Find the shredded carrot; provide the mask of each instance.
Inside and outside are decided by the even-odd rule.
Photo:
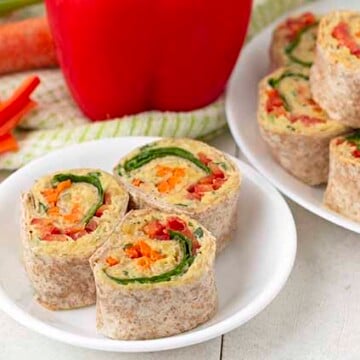
[[[141,254],[139,252],[137,247],[135,246],[131,246],[124,249],[125,254],[128,256],[128,257],[134,259],[132,258],[137,258],[141,256]]]
[[[165,166],[161,165],[157,165],[156,170],[156,176],[162,177],[167,175],[172,174],[172,168]]]
[[[170,188],[168,181],[164,181],[160,182],[157,186],[158,191],[161,193],[169,192]]]
[[[151,264],[160,259],[166,257],[156,250],[151,248],[147,243],[141,240],[135,244],[129,247],[124,250],[127,256],[133,259],[137,258],[138,260],[138,264],[143,267],[148,269],[151,265]]]
[[[163,255],[157,251],[151,248],[147,243],[143,241],[139,241],[138,244],[141,254],[145,257],[147,257],[154,261],[154,260],[158,260],[164,257],[164,255]]]
[[[75,203],[71,210],[71,212],[67,214],[62,214],[62,218],[63,217],[65,221],[71,222],[75,222],[79,220],[81,217],[81,208],[79,203]]]
[[[182,177],[184,176],[186,172],[184,168],[178,167],[173,168],[162,166],[158,166],[156,175],[162,177],[170,175],[167,179],[164,180],[157,184],[157,188],[160,193],[165,193],[170,191],[175,188],[176,185],[181,182]]]
[[[63,181],[58,184],[57,187],[59,194],[63,191],[71,187],[72,183],[70,179]]]
[[[179,182],[179,178],[175,176],[171,176],[167,181],[168,184],[170,189],[173,189]]]
[[[47,214],[51,216],[58,216],[59,214],[59,210],[60,210],[57,206],[53,206],[55,207],[52,207],[47,210]]]
[[[183,168],[178,167],[174,169],[173,174],[176,177],[181,177],[185,176],[185,169]]]
[[[119,260],[111,256],[110,256],[106,258],[106,261],[109,266],[113,266],[119,264]]]
[[[148,268],[147,269],[151,267],[152,262],[150,258],[146,257],[143,257],[139,258],[137,262],[138,264],[139,265],[144,268]]]
[[[137,186],[135,187],[139,187],[143,182],[143,181],[137,178],[134,178],[132,181],[132,185]]]
[[[61,192],[71,187],[71,183],[72,184],[70,180],[66,180],[57,184],[56,188],[54,188],[44,189],[41,193],[47,201],[50,206],[51,207],[55,206],[56,203]]]

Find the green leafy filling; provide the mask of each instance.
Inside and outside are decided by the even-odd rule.
[[[83,221],[86,225],[95,214],[98,209],[102,206],[104,199],[104,190],[100,181],[99,178],[100,173],[91,172],[86,175],[76,175],[67,173],[58,174],[54,176],[51,182],[54,187],[60,182],[64,181],[69,180],[73,183],[87,183],[93,186],[97,189],[98,193],[98,201],[90,208],[85,216],[84,215]]]
[[[161,274],[150,277],[124,278],[115,277],[107,273],[107,268],[103,269],[103,272],[112,280],[120,284],[125,285],[132,283],[139,283],[143,284],[150,283],[156,283],[170,281],[174,277],[183,275],[189,268],[194,260],[195,257],[192,252],[192,241],[187,237],[181,233],[176,231],[169,230],[170,239],[174,240],[179,242],[181,248],[182,258],[179,264],[171,270]]]
[[[224,170],[228,170],[228,167],[226,163],[224,162],[215,162],[215,164],[220,165]]]
[[[356,131],[356,132],[350,134],[345,137],[346,140],[350,142],[355,144],[360,151],[360,131]]]
[[[278,90],[281,98],[283,102],[284,106],[285,109],[290,112],[291,111],[291,107],[286,97],[279,89],[280,84],[284,79],[294,77],[292,78],[297,78],[302,79],[308,81],[309,77],[308,76],[301,73],[296,73],[289,71],[285,71],[285,72],[281,74],[278,78],[271,78],[268,80],[268,84],[273,88]]]
[[[42,213],[46,213],[48,209],[48,208],[44,203],[40,202],[39,203],[39,211]]]
[[[194,231],[194,235],[198,238],[202,238],[204,234],[203,229],[200,227],[199,227]]]
[[[297,57],[293,54],[294,50],[299,46],[305,33],[312,30],[314,27],[318,26],[318,22],[315,23],[307,26],[306,26],[298,32],[294,40],[287,45],[285,49],[285,52],[289,59],[294,62],[298,64],[307,67],[311,67],[313,62],[305,61]]]
[[[123,166],[118,166],[117,169],[118,175],[123,176],[122,167],[127,173],[139,168],[155,159],[164,157],[169,156],[174,156],[182,158],[188,160],[207,173],[210,174],[211,172],[210,168],[202,162],[190,152],[184,149],[176,147],[162,147],[158,148],[146,148],[140,152],[132,158],[126,161]]]

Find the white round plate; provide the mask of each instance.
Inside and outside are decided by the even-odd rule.
[[[202,342],[218,336],[239,326],[253,317],[268,305],[278,293],[285,283],[292,268],[296,251],[296,231],[292,215],[284,199],[266,180],[247,165],[237,160],[243,176],[243,180],[239,205],[238,230],[234,239],[216,261],[216,276],[220,300],[218,312],[213,319],[193,330],[176,336],[161,339],[138,341],[117,341],[106,338],[96,333],[95,324],[95,307],[64,311],[50,311],[40,306],[33,298],[33,291],[22,264],[19,230],[20,216],[20,193],[30,188],[36,179],[50,172],[67,168],[90,167],[99,168],[109,171],[120,158],[134,148],[154,140],[154,138],[138,137],[124,137],[115,139],[109,139],[72,146],[52,153],[29,164],[16,172],[0,185],[0,226],[1,230],[0,245],[0,307],[21,324],[46,336],[77,346],[110,351],[131,352],[158,351],[186,346]]]
[[[257,90],[259,81],[269,72],[269,49],[272,31],[280,19],[264,30],[247,44],[242,52],[230,81],[226,101],[226,111],[230,128],[235,140],[244,154],[254,167],[260,172],[282,192],[294,201],[310,211],[336,224],[360,234],[360,224],[350,220],[323,207],[322,200],[325,186],[313,187],[304,184],[283,170],[272,157],[268,148],[262,139],[259,132],[256,119],[257,103]],[[351,9],[360,10],[360,2],[356,0],[330,0],[315,2],[310,5],[296,9],[294,14],[306,11],[312,11],[319,14],[328,12],[335,9]],[[291,14],[287,14],[281,18],[286,18]]]

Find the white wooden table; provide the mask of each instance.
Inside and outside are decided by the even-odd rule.
[[[293,273],[284,289],[268,308],[255,318],[240,328],[206,343],[182,349],[157,353],[139,354],[129,354],[107,353],[77,348],[54,341],[33,332],[19,325],[0,310],[0,360],[104,360],[121,359],[142,360],[185,359],[208,360],[229,359],[262,360],[356,360],[360,359],[360,236],[331,224],[308,212],[292,202],[288,201],[296,221],[298,232],[298,253]],[[241,157],[230,134],[225,134],[211,143],[217,147],[231,154]]]

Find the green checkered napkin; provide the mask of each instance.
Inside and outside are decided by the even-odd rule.
[[[26,163],[52,150],[72,144],[98,139],[131,135],[188,137],[206,139],[213,137],[222,132],[226,127],[226,122],[223,98],[204,108],[189,112],[161,112],[153,111],[96,123],[89,122],[82,114],[73,101],[67,89],[61,72],[57,69],[35,71],[41,77],[41,84],[34,93],[33,98],[38,101],[39,106],[23,120],[17,133],[21,149],[17,152],[6,153],[0,156],[0,169],[12,170],[20,167]],[[255,34],[281,14],[287,10],[302,4],[310,0],[259,0],[255,2],[249,32],[249,38]],[[12,75],[2,76],[0,80],[0,98],[7,98],[29,73],[20,73]],[[42,7],[36,6],[18,12],[12,15],[10,20],[32,16],[43,11]],[[1,21],[8,21],[8,18]]]

